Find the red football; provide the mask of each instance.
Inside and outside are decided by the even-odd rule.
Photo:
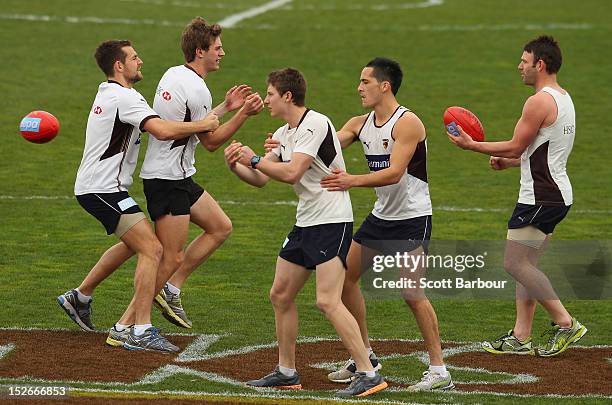
[[[20,131],[23,137],[27,140],[34,143],[45,143],[51,141],[59,133],[60,125],[56,117],[49,113],[44,111],[33,111],[23,118],[20,124]]]
[[[444,123],[448,132],[458,137],[459,133],[455,126],[459,125],[473,140],[480,142],[484,141],[485,137],[483,126],[475,114],[464,108],[456,106],[453,106],[446,109],[443,116]]]

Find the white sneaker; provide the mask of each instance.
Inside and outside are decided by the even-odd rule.
[[[328,374],[328,379],[333,382],[340,383],[350,383],[352,379],[356,376],[356,365],[353,359],[351,357],[344,365],[343,367],[336,371],[332,372]],[[382,366],[374,353],[369,355],[370,361],[375,371],[381,370]]]
[[[432,372],[428,370],[423,372],[423,376],[420,382],[408,387],[408,391],[422,391],[445,390],[451,390],[455,388],[455,386],[452,381],[450,373],[447,373],[447,377],[442,377],[440,374]]]

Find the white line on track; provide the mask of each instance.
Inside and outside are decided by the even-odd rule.
[[[246,10],[229,16],[218,22],[223,28],[231,28],[236,26],[240,22],[244,20],[264,13],[270,10],[281,7],[291,2],[293,0],[274,0],[259,6],[251,8]]]
[[[433,207],[433,211],[452,212],[473,212],[496,213],[511,213],[511,207],[507,208],[493,208],[471,207],[460,207],[443,205]],[[251,205],[260,206],[297,206],[297,200],[263,201],[247,201],[225,200],[219,200],[218,203],[222,205],[243,205],[247,206]],[[42,200],[73,200],[75,196],[48,196],[40,195],[24,196],[0,195],[0,201],[4,200],[15,201]],[[600,209],[576,209],[571,211],[582,214],[607,215],[612,214],[612,210]],[[354,206],[360,208],[369,207],[369,205],[364,205],[354,204]]]

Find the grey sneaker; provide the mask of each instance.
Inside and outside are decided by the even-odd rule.
[[[91,303],[93,299],[91,299],[86,303],[79,302],[77,290],[73,289],[57,297],[57,302],[71,319],[81,328],[86,331],[94,331],[95,327],[91,320]]]
[[[132,332],[133,325],[128,327],[122,331],[117,331],[115,326],[111,327],[109,331],[109,334],[106,340],[106,344],[110,346],[117,347],[122,347],[124,342],[126,342],[130,333]]]
[[[297,372],[292,376],[287,376],[280,372],[278,365],[273,372],[259,379],[247,381],[246,384],[248,386],[262,388],[274,388],[285,389],[298,390],[302,389],[299,376]]]
[[[495,354],[509,354],[530,355],[534,355],[534,350],[532,345],[532,341],[530,337],[522,341],[513,336],[513,330],[510,330],[508,333],[503,335],[491,342],[485,341],[481,343],[481,347],[487,352]]]
[[[356,365],[353,359],[351,357],[339,370],[332,372],[328,374],[328,379],[333,382],[340,383],[349,383],[356,374]],[[383,367],[374,353],[371,353],[369,357],[375,372],[379,370]]]
[[[452,381],[450,373],[447,373],[447,377],[443,377],[437,373],[433,373],[428,370],[423,373],[423,377],[419,383],[412,385],[408,387],[408,391],[422,391],[445,390],[451,390],[455,388],[455,386]]]
[[[367,377],[365,373],[357,372],[355,377],[349,386],[342,390],[336,392],[337,396],[348,397],[354,396],[361,397],[365,397],[385,389],[388,385],[377,371],[374,377]]]
[[[165,284],[164,287],[154,299],[154,304],[162,311],[162,315],[169,321],[177,326],[189,329],[192,328],[192,322],[187,317],[182,305],[180,295],[171,293]]]
[[[141,336],[136,336],[134,328],[129,334],[125,342],[123,343],[123,347],[129,350],[143,350],[165,352],[177,352],[181,349],[171,343],[159,333],[159,329],[150,326]]]
[[[558,355],[567,349],[569,345],[574,343],[581,339],[586,334],[588,330],[585,326],[581,324],[574,318],[572,318],[572,325],[568,328],[561,328],[558,324],[552,323],[553,328],[545,332],[542,336],[550,335],[549,340],[545,347],[539,347],[536,352],[537,356],[546,357],[550,357]]]

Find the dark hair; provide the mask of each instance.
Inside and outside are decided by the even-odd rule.
[[[108,40],[100,43],[96,49],[94,56],[98,65],[108,78],[114,75],[114,65],[117,60],[125,63],[127,55],[122,48],[124,47],[131,46],[131,42],[127,40]]]
[[[285,69],[274,71],[268,75],[267,83],[275,88],[279,93],[281,95],[285,94],[287,91],[291,92],[293,99],[293,103],[297,106],[304,106],[306,93],[307,84],[305,78],[298,70],[291,68],[285,68]]]
[[[380,82],[387,81],[391,84],[392,94],[396,95],[402,83],[403,74],[399,63],[390,59],[382,57],[377,57],[366,64],[366,67],[372,67],[373,69],[372,75]]]
[[[541,36],[524,45],[524,51],[533,54],[534,58],[533,64],[535,65],[541,59],[545,64],[547,73],[552,74],[557,73],[560,69],[562,62],[562,55],[558,44],[552,36]]]
[[[196,17],[186,26],[182,34],[181,41],[181,46],[186,62],[192,62],[195,58],[196,49],[199,48],[205,51],[209,50],[210,46],[221,33],[222,29],[218,24],[209,25],[202,17]]]

